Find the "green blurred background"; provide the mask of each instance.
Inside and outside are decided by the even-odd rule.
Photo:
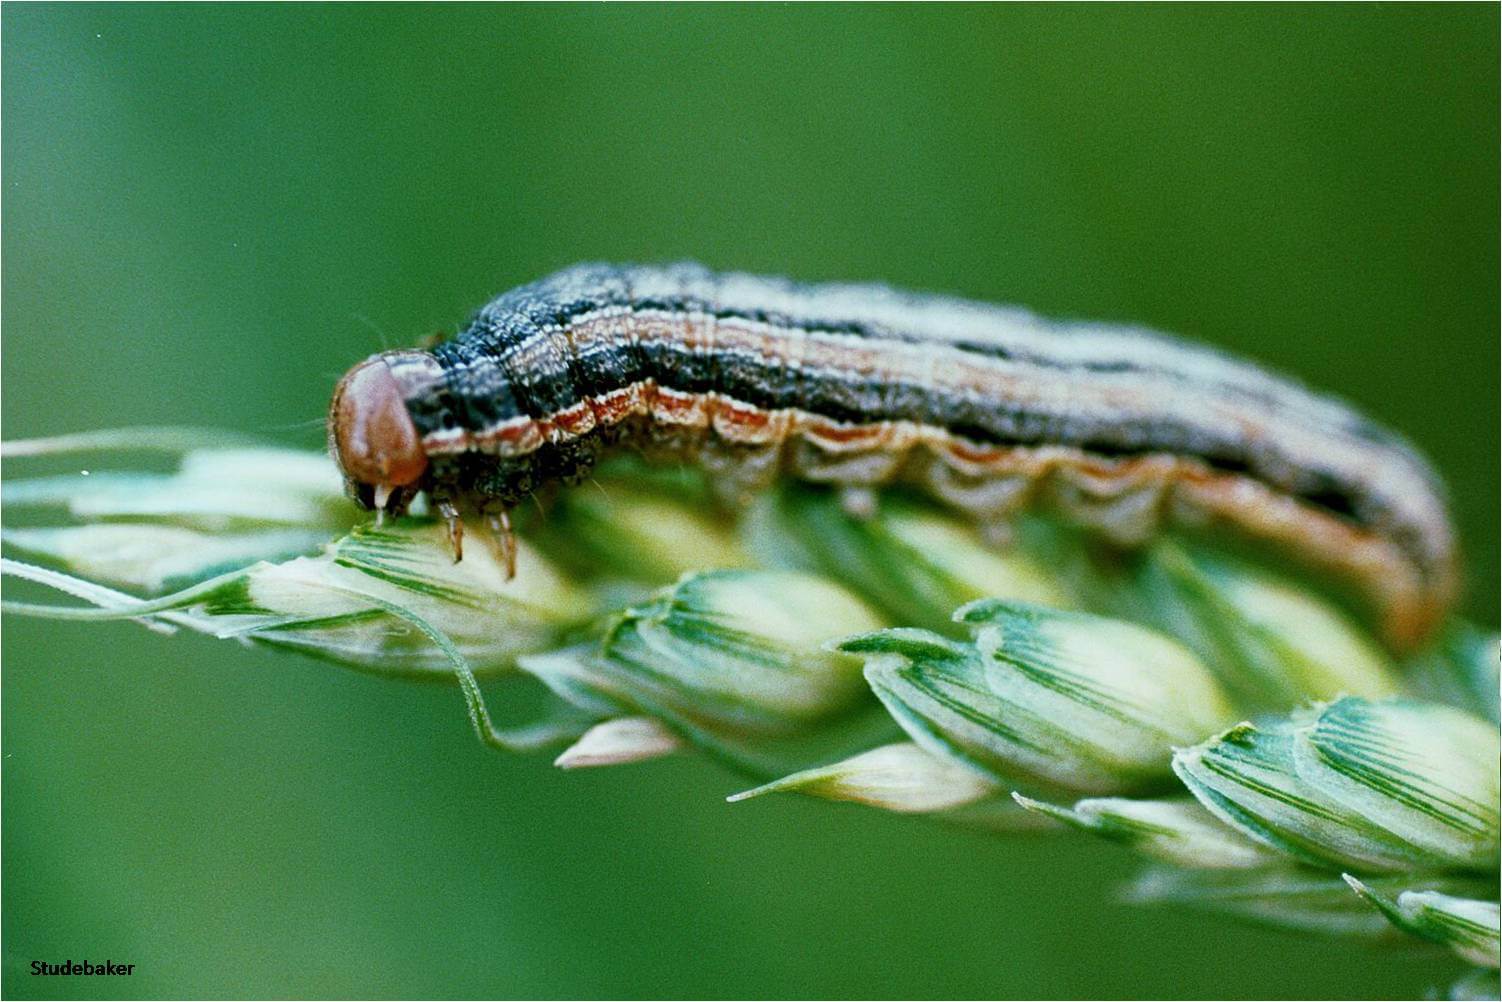
[[[223,424],[314,447],[331,382],[365,353],[452,327],[492,294],[580,259],[677,260],[820,279],[874,279],[1181,331],[1245,353],[1348,396],[1416,441],[1448,476],[1470,556],[1470,613],[1494,625],[1498,583],[1498,8],[1189,8],[8,7],[3,11],[5,437],[145,423]],[[1114,891],[1134,868],[1123,852],[1071,837],[1010,841],[789,797],[725,806],[739,779],[698,760],[562,775],[543,756],[502,758],[472,739],[456,692],[358,676],[298,657],[117,627],[7,621],[4,645],[4,994],[19,996],[929,996],[1408,997],[1447,981],[1455,964],[1117,904]],[[32,979],[30,959],[134,961],[131,979]]]

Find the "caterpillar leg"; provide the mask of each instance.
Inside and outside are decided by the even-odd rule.
[[[867,520],[875,516],[878,508],[878,500],[875,490],[866,486],[846,486],[839,489],[838,496],[841,509],[848,515],[858,520]]]
[[[453,502],[446,498],[433,498],[434,505],[440,515],[445,521],[452,558],[454,563],[461,563],[463,556],[463,524],[457,508]]]
[[[485,522],[490,531],[490,541],[496,552],[497,557],[506,569],[506,581],[515,578],[517,548],[515,535],[512,529],[508,511],[504,509],[499,514],[487,511],[484,515]]]

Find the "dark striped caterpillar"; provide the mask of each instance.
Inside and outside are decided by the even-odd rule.
[[[1453,535],[1438,478],[1409,444],[1348,407],[1218,351],[1143,330],[1042,320],[1025,311],[863,285],[800,285],[782,279],[714,273],[695,265],[640,267],[588,264],[508,292],[484,307],[457,337],[426,350],[383,351],[356,366],[337,384],[329,419],[329,441],[354,497],[365,506],[399,513],[424,490],[450,524],[457,558],[460,507],[483,513],[509,547],[508,509],[547,483],[579,481],[605,451],[619,444],[704,463],[721,494],[741,498],[781,474],[856,487],[905,481],[980,520],[996,520],[1037,502],[1127,545],[1145,540],[1163,523],[1231,527],[1351,581],[1374,606],[1390,643],[1404,649],[1424,638],[1453,603],[1457,580]]]

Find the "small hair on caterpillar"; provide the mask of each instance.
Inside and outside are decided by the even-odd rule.
[[[1045,320],[1022,310],[869,285],[808,285],[681,264],[657,267],[584,264],[504,294],[482,308],[457,337],[419,349],[383,351],[354,366],[338,383],[328,415],[329,442],[353,497],[366,508],[397,514],[423,491],[448,523],[456,559],[462,555],[461,508],[482,514],[509,564],[515,552],[506,512],[541,487],[584,479],[601,456],[619,447],[703,465],[716,492],[731,502],[744,499],[783,475],[859,489],[904,482],[986,524],[1041,505],[1126,547],[1143,543],[1166,524],[1231,529],[1351,583],[1372,606],[1390,644],[1404,650],[1422,641],[1453,604],[1458,583],[1454,537],[1439,479],[1412,446],[1343,403],[1211,348],[1136,328]]]

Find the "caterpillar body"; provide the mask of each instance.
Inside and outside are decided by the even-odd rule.
[[[399,512],[423,490],[455,526],[460,506],[503,519],[505,511],[551,481],[579,481],[604,452],[621,445],[703,463],[721,494],[742,498],[781,475],[858,487],[903,481],[980,520],[998,520],[1038,503],[1129,546],[1149,538],[1164,523],[1229,527],[1351,581],[1371,603],[1391,644],[1409,648],[1427,635],[1453,602],[1457,576],[1453,533],[1439,480],[1412,446],[1344,404],[1216,350],[1140,329],[1044,320],[1022,310],[866,285],[803,285],[777,278],[715,273],[691,264],[652,267],[586,264],[504,294],[483,308],[457,337],[428,349],[385,351],[355,366],[337,385],[330,411],[328,438],[352,493],[364,506]]]

